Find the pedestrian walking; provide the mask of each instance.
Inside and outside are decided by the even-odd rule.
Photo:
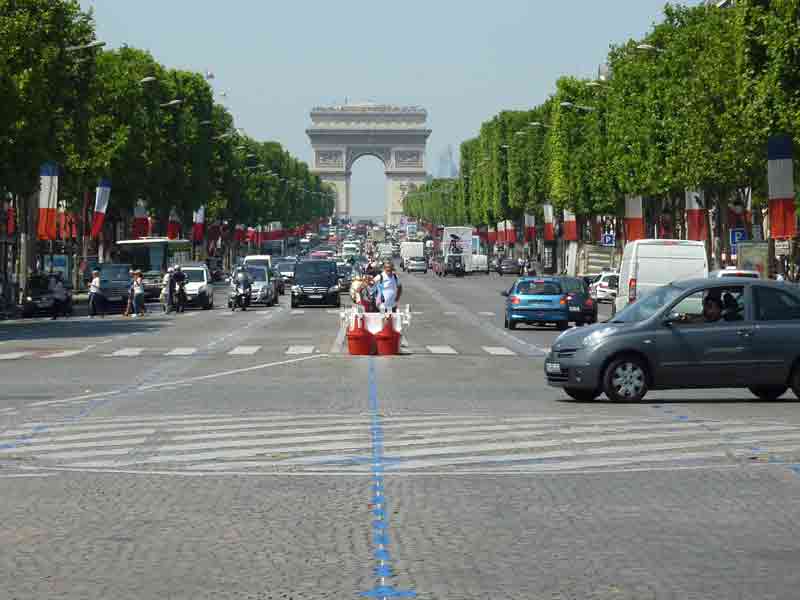
[[[133,312],[132,316],[135,318],[138,316],[144,316],[144,305],[145,289],[143,277],[141,271],[136,271],[134,274],[134,279],[131,287],[132,289],[132,298]]]
[[[378,308],[384,312],[396,312],[398,303],[402,294],[402,286],[394,270],[394,266],[392,262],[386,261],[383,266],[383,272],[374,278],[376,288],[375,301]]]
[[[66,303],[67,305],[67,296],[65,287],[61,278],[61,273],[56,273],[58,274],[51,275],[48,287],[53,299],[53,306],[51,319],[55,321],[60,314],[65,317],[67,316]]]
[[[92,270],[92,277],[89,288],[89,314],[92,318],[99,313],[101,317],[105,317],[105,299],[102,292],[100,276],[100,270]]]

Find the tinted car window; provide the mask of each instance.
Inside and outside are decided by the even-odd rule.
[[[568,293],[586,293],[586,287],[584,281],[580,279],[564,279],[564,287]]]
[[[607,279],[608,287],[612,289],[617,289],[618,287],[619,277],[617,276],[612,276]]]
[[[281,262],[276,265],[276,269],[281,272],[289,272],[294,271],[295,267],[295,262]]]
[[[309,261],[298,264],[295,268],[295,273],[297,276],[304,275],[336,274],[337,270],[336,264],[333,262],[320,260],[318,261]]]
[[[186,274],[188,282],[205,282],[204,270],[199,269],[185,269],[182,271]]]
[[[756,319],[764,321],[796,320],[800,319],[800,300],[795,296],[780,290],[758,286],[753,287],[756,309]]]
[[[266,281],[266,269],[262,268],[248,268],[247,270],[252,280],[260,282]]]
[[[516,293],[520,294],[535,295],[560,295],[562,292],[562,286],[557,282],[522,281],[517,284],[516,289]]]

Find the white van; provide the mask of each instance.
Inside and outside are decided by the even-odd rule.
[[[272,268],[272,255],[249,255],[244,258],[243,263],[246,266],[257,266],[266,267],[269,273]]]
[[[619,272],[619,289],[613,306],[614,312],[620,311],[630,303],[646,295],[656,288],[678,280],[708,277],[709,273],[705,244],[701,241],[658,239],[643,239],[627,243],[624,249]]]

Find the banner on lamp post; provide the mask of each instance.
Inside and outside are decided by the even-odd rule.
[[[91,233],[92,239],[97,239],[102,231],[103,226],[108,205],[110,199],[111,183],[107,180],[101,180],[96,190],[96,194]]]
[[[38,214],[38,223],[37,232],[39,240],[55,240],[57,235],[57,213],[58,191],[58,166],[52,162],[47,162],[42,165],[40,169],[40,180]]]

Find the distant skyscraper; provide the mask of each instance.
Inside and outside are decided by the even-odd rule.
[[[455,178],[458,174],[458,170],[454,158],[454,151],[452,145],[448,145],[446,149],[440,154],[437,176],[441,178]]]

